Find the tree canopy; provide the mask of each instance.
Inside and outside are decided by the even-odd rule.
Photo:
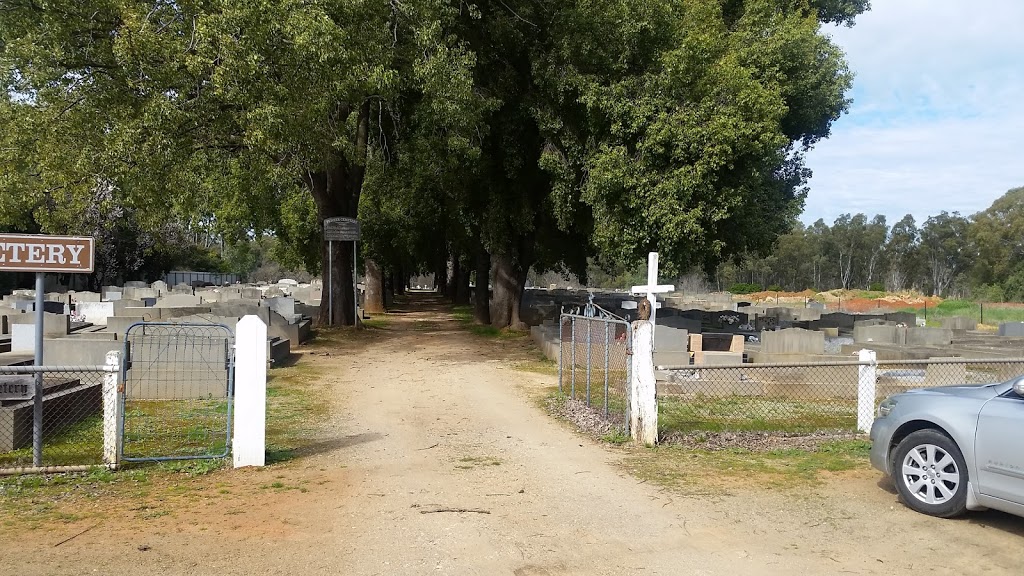
[[[365,2],[360,0],[0,0],[0,205],[5,229],[82,233],[94,230],[96,210],[124,220],[112,236],[146,238],[142,256],[155,253],[178,231],[211,233],[232,244],[266,234],[276,235],[282,253],[311,271],[334,275],[337,294],[336,322],[352,323],[350,245],[335,243],[331,271],[320,231],[324,219],[337,216],[361,217],[367,237],[362,254],[370,284],[400,289],[408,275],[422,270],[450,279],[452,298],[468,298],[470,278],[477,277],[477,318],[501,326],[518,323],[519,298],[530,269],[586,272],[588,257],[616,267],[658,249],[669,273],[700,266],[709,271],[738,254],[767,254],[802,209],[808,175],[803,156],[845,111],[851,77],[841,52],[822,31],[823,24],[849,24],[869,6],[866,0],[518,0]],[[143,265],[100,236],[121,270]],[[488,277],[495,291],[487,306]]]

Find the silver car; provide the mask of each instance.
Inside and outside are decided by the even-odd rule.
[[[1024,435],[1024,377],[999,384],[921,389],[893,395],[882,402],[871,430],[871,462],[874,467],[892,477],[902,501],[912,509],[930,515],[947,518],[959,515],[968,510],[995,509],[1024,517],[1024,452],[1019,441]]]

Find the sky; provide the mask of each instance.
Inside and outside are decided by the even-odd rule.
[[[849,112],[833,124],[831,138],[818,144],[806,157],[813,174],[802,220],[807,224],[821,218],[830,223],[843,213],[885,214],[890,224],[911,213],[919,222],[944,210],[969,215],[985,209],[1008,190],[1024,183],[1024,0],[873,0],[871,10],[858,18],[854,28],[826,28],[835,43],[843,49],[855,77]]]

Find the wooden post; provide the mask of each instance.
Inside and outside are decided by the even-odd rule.
[[[633,328],[631,384],[630,388],[631,402],[630,429],[635,442],[651,445],[657,444],[658,421],[656,394],[656,385],[653,356],[654,324],[649,321],[638,321],[633,323]]]
[[[869,433],[874,421],[875,413],[877,359],[876,352],[872,350],[859,350],[859,361],[870,364],[859,366],[858,375],[858,430],[863,433]]]
[[[267,364],[267,327],[258,316],[249,315],[242,318],[237,324],[236,337],[233,436],[233,464],[235,468],[247,466],[265,466],[266,396]]]
[[[121,416],[123,390],[121,386],[121,371],[120,367],[121,351],[109,351],[106,355],[106,366],[111,370],[105,373],[102,387],[103,409],[103,462],[108,468],[115,469],[119,464],[123,431],[123,420]]]

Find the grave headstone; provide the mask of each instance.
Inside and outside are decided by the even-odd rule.
[[[149,288],[150,286],[149,284],[143,281],[129,281],[124,284],[124,288]]]
[[[682,316],[673,316],[663,315],[657,317],[656,322],[659,328],[663,326],[684,330],[691,334],[700,334],[702,331],[702,326],[700,320],[696,320]]]
[[[103,295],[103,300],[110,302],[121,300],[123,295],[123,291],[106,291]]]
[[[1024,322],[1011,322],[999,324],[999,336],[1008,337],[1024,337]]]
[[[917,319],[916,314],[908,312],[885,313],[885,320],[906,326],[915,326]]]
[[[906,344],[909,346],[926,346],[930,347],[939,346],[948,346],[952,343],[953,331],[945,328],[929,328],[907,328]]]
[[[906,328],[897,327],[895,324],[873,323],[866,323],[858,322],[853,331],[854,343],[874,343],[906,345]]]
[[[160,308],[189,307],[196,306],[200,306],[202,302],[200,297],[189,294],[172,294],[164,297],[156,301],[155,307]]]
[[[761,352],[767,354],[800,354],[823,355],[825,351],[825,336],[822,332],[806,330],[797,328],[792,328],[774,331],[764,331],[761,335]]]
[[[153,290],[157,291],[157,296],[168,293],[168,285],[163,280],[159,280],[147,286]]]
[[[963,332],[977,329],[977,323],[974,319],[960,316],[953,316],[955,317],[943,318],[941,324],[942,328],[950,329],[956,332]]]
[[[44,312],[55,314],[67,314],[69,313],[67,305],[63,302],[51,301],[44,301],[43,306]]]
[[[84,316],[86,322],[101,326],[105,326],[109,317],[114,316],[114,302],[79,302],[76,306],[77,315]]]
[[[687,365],[691,362],[688,350],[688,334],[685,329],[673,328],[660,323],[655,333],[655,339],[654,362],[656,366],[674,366]]]
[[[258,288],[247,287],[249,288],[242,288],[241,293],[241,298],[249,300],[258,300],[262,299],[263,294],[261,290]]]
[[[26,313],[35,311],[35,303],[32,301],[15,301],[13,304],[13,309],[19,312]]]
[[[71,302],[100,302],[102,299],[100,293],[84,291],[82,292],[77,292],[71,293]]]

